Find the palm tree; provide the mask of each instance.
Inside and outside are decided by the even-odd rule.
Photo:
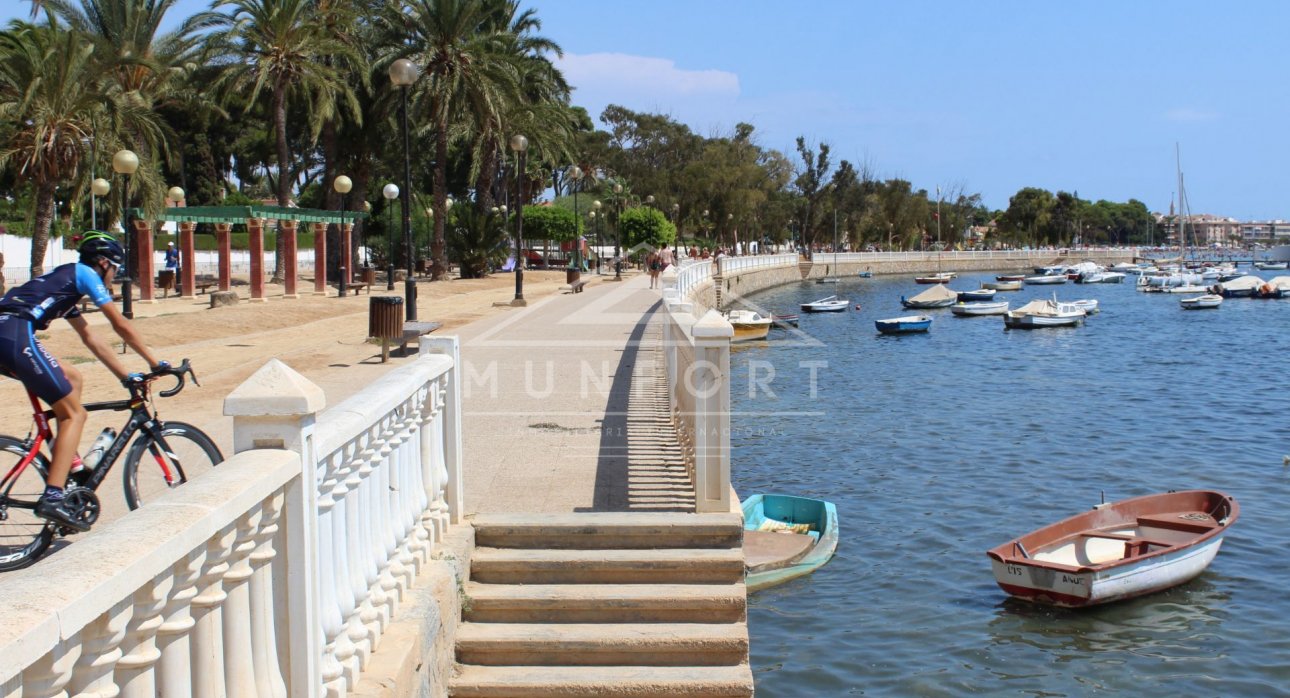
[[[520,75],[508,52],[511,39],[508,26],[497,21],[500,6],[496,0],[407,0],[391,6],[387,21],[395,35],[394,44],[408,47],[404,50],[422,69],[425,78],[419,81],[415,105],[428,110],[435,137],[435,159],[433,172],[434,204],[434,239],[432,243],[432,281],[446,277],[447,259],[444,233],[447,193],[447,160],[451,128],[468,122],[476,132],[500,132],[503,106],[522,101]]]
[[[278,206],[288,206],[291,194],[290,161],[287,132],[288,100],[295,97],[311,100],[311,105],[337,104],[355,114],[360,111],[355,94],[331,59],[361,60],[353,47],[326,32],[318,12],[318,0],[219,0],[217,6],[230,5],[231,12],[224,14],[212,11],[195,16],[184,27],[191,31],[212,29],[207,42],[224,69],[217,81],[220,88],[249,94],[252,104],[266,91],[270,96],[276,148],[277,170],[276,194]],[[315,111],[311,126],[311,136],[316,141],[325,117],[333,114],[331,110]],[[279,235],[274,280],[283,277],[282,237]]]
[[[36,203],[31,263],[32,276],[41,275],[54,211],[56,186],[75,184],[97,127],[99,140],[117,146],[114,133],[135,132],[159,139],[162,126],[150,110],[140,108],[104,81],[94,58],[95,47],[79,32],[65,31],[52,18],[42,26],[14,21],[0,36],[0,119],[13,125],[0,147],[0,167],[12,165],[18,176],[34,185]]]

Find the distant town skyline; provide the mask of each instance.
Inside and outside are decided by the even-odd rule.
[[[1223,6],[1198,1],[1121,3],[1095,2],[1075,6],[1007,2],[886,4],[830,0],[790,8],[774,0],[687,2],[665,0],[629,7],[581,0],[523,4],[536,9],[544,35],[561,44],[566,54],[558,63],[575,89],[573,101],[597,117],[607,104],[669,115],[701,134],[728,133],[741,121],[755,125],[758,143],[792,155],[795,136],[830,143],[835,164],[843,159],[869,166],[879,179],[899,177],[928,192],[957,187],[980,194],[989,208],[1005,209],[1010,196],[1025,186],[1079,193],[1084,200],[1141,201],[1154,212],[1167,212],[1176,195],[1175,144],[1179,144],[1191,211],[1244,220],[1289,219],[1290,146],[1282,120],[1288,108],[1281,34],[1290,19],[1290,4],[1259,0]],[[177,0],[169,25],[210,7],[206,0]],[[0,19],[28,18],[29,3],[10,2],[0,12]]]

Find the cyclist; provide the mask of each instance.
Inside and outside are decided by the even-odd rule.
[[[124,249],[110,234],[91,230],[79,245],[79,262],[59,266],[50,272],[12,289],[0,300],[0,372],[19,380],[54,410],[58,426],[46,488],[35,508],[35,514],[63,526],[85,532],[90,527],[76,518],[65,502],[64,491],[86,420],[87,414],[81,403],[82,377],[78,370],[59,361],[44,348],[34,333],[47,328],[52,320],[62,317],[68,321],[86,347],[126,385],[142,379],[143,373],[130,373],[116,357],[110,346],[91,331],[78,306],[85,295],[100,308],[116,333],[154,369],[169,365],[155,359],[141,337],[113,303],[113,297],[108,289],[117,270],[125,261]]]

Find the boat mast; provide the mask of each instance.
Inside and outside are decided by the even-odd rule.
[[[937,200],[936,222],[937,224],[937,238],[938,266],[937,270],[938,274],[942,272],[941,265],[941,252],[942,248],[941,239],[941,191],[939,185],[936,186]]]
[[[1180,152],[1179,144],[1176,142],[1175,146],[1176,150],[1176,166],[1178,181],[1178,224],[1180,251],[1180,264],[1185,267],[1187,249],[1186,236],[1186,222],[1184,201],[1183,176],[1181,169]]]

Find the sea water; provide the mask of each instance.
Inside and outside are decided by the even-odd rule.
[[[1285,366],[1290,344],[1290,300],[1227,299],[1219,310],[1180,310],[1177,294],[1140,294],[1132,284],[1038,286],[996,295],[1016,307],[1036,298],[1099,299],[1102,311],[1077,328],[1004,330],[1002,317],[957,318],[946,309],[906,311],[898,301],[924,289],[905,276],[844,280],[836,290],[853,305],[845,314],[803,315],[798,333],[774,333],[771,342],[737,347],[732,356],[733,482],[740,495],[782,493],[827,499],[838,505],[840,541],[836,558],[813,575],[750,596],[751,658],[759,696],[1088,696],[1290,696],[1290,475],[1290,381]],[[995,584],[985,549],[1108,500],[1192,487],[1218,489],[1234,496],[1243,509],[1210,569],[1187,585],[1150,596],[1086,610],[1062,610],[1011,600]],[[772,288],[744,300],[777,313],[796,313],[798,305],[823,294],[816,284]],[[926,335],[880,336],[873,320],[926,313],[936,318]],[[957,290],[972,290],[994,275],[973,273],[949,284]]]

